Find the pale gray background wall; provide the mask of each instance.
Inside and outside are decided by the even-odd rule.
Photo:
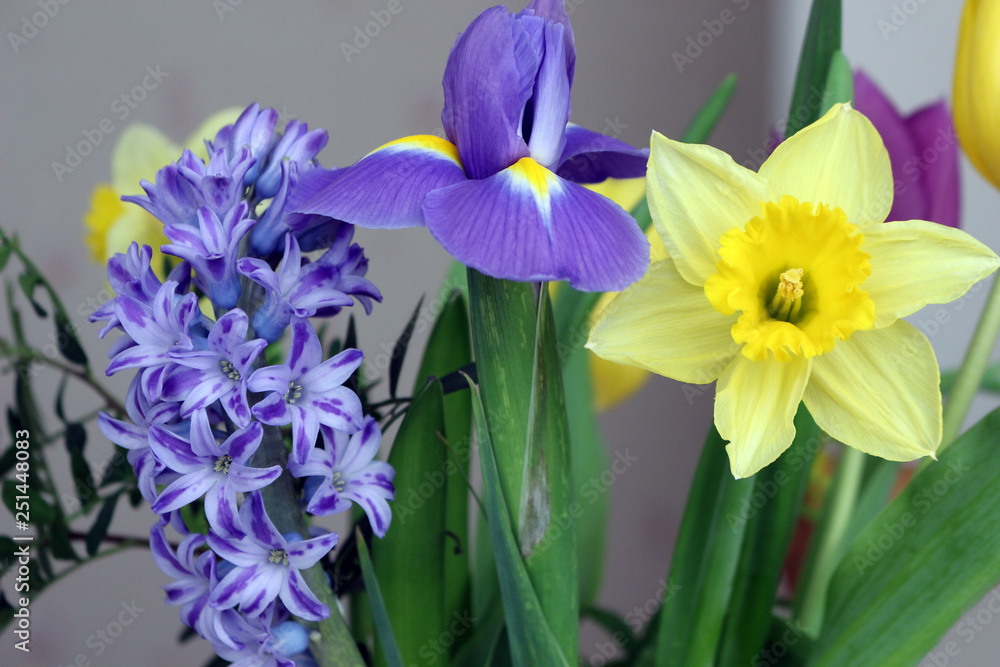
[[[346,165],[388,139],[438,129],[443,65],[454,36],[491,1],[403,0],[403,10],[349,63],[339,47],[388,3],[384,0],[264,2],[260,0],[96,1],[64,4],[16,53],[6,37],[0,47],[0,222],[20,234],[27,249],[59,287],[71,312],[103,289],[103,269],[89,263],[80,241],[80,220],[94,184],[108,180],[110,151],[125,124],[115,121],[115,130],[72,172],[57,180],[51,163],[64,160],[66,149],[111,113],[110,104],[142,81],[147,65],[169,73],[126,120],[153,123],[179,142],[210,111],[255,100],[330,131],[331,141],[321,157],[325,165]],[[576,0],[573,18],[579,54],[572,120],[596,130],[618,127],[624,140],[645,146],[652,127],[676,137],[695,110],[728,71],[740,73],[740,90],[712,143],[740,157],[765,145],[770,125],[784,116],[808,4],[799,0],[718,0],[679,2]],[[612,450],[628,448],[641,462],[616,480],[604,603],[625,613],[655,597],[661,585],[699,446],[711,415],[711,391],[689,404],[676,383],[656,377],[634,401],[602,418],[602,425]],[[9,637],[0,643],[0,656],[13,656],[19,665],[67,665],[81,653],[95,665],[198,665],[209,653],[204,643],[176,647],[177,611],[161,604],[163,577],[146,553],[138,550],[87,567],[32,603],[32,654],[12,655]],[[869,70],[906,109],[948,94],[959,10],[957,1],[928,0],[885,40],[876,21],[891,18],[894,2],[845,1],[846,51],[852,62]],[[387,298],[361,325],[364,348],[372,355],[394,340],[419,295],[436,292],[447,257],[422,229],[386,233],[359,229],[357,236],[371,257],[371,276]],[[996,249],[1000,238],[991,218],[998,196],[967,168],[965,227]],[[974,309],[966,306],[932,339],[944,366],[956,364],[972,329]],[[734,10],[735,20],[681,73],[672,57],[725,9]],[[122,603],[134,602],[145,611],[100,656],[90,636],[116,619]],[[0,33],[17,32],[41,8],[35,0],[5,0],[0,6]],[[991,665],[1000,632],[989,626],[951,665]],[[114,532],[142,536],[154,517],[144,509],[119,515]],[[111,457],[113,448],[94,432],[87,456],[96,469]],[[586,633],[582,656],[599,655],[597,634]],[[84,336],[91,358],[102,358],[106,344]],[[39,393],[52,395],[55,377],[42,375]],[[94,405],[82,391],[74,396],[80,414]],[[0,400],[10,397],[10,381],[0,377]],[[125,378],[113,378],[109,385],[123,392]],[[77,323],[85,333],[94,331],[80,318]]]

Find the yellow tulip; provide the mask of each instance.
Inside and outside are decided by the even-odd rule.
[[[974,166],[996,187],[1000,189],[1000,126],[997,122],[997,111],[1000,106],[1000,2],[993,0],[968,0],[965,6],[960,29],[953,90],[953,111],[956,130],[962,145]]]
[[[116,253],[124,253],[133,241],[151,246],[153,250],[152,268],[162,278],[164,263],[159,248],[168,241],[163,233],[161,223],[139,206],[121,202],[121,196],[142,194],[140,180],[154,181],[158,169],[178,159],[185,147],[203,159],[208,159],[204,139],[213,137],[220,128],[235,122],[241,112],[240,108],[231,108],[216,113],[199,126],[182,147],[174,143],[156,128],[140,123],[127,126],[113,150],[111,164],[111,183],[98,184],[92,193],[89,211],[84,215],[85,243],[90,250],[92,261],[103,264]]]

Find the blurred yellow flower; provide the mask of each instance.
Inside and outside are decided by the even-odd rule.
[[[962,231],[922,220],[884,223],[892,204],[893,180],[887,149],[869,120],[849,105],[835,105],[824,117],[782,143],[756,174],[736,164],[728,155],[708,146],[682,144],[653,132],[647,191],[653,220],[671,258],[653,263],[643,279],[621,292],[602,313],[586,346],[606,359],[635,365],[684,382],[702,384],[716,381],[715,424],[727,444],[732,472],[738,478],[748,477],[778,458],[795,436],[793,417],[803,401],[820,427],[844,444],[890,460],[906,461],[933,454],[942,440],[940,377],[934,350],[923,334],[903,319],[927,304],[951,302],[1000,265],[995,253]]]
[[[151,246],[153,250],[152,267],[162,280],[164,263],[159,247],[168,242],[162,231],[162,224],[139,206],[124,203],[119,199],[125,195],[142,194],[140,180],[154,181],[157,171],[165,165],[177,160],[186,147],[203,159],[208,158],[203,139],[211,139],[219,129],[234,122],[242,110],[238,108],[231,108],[213,114],[186,140],[183,146],[176,145],[156,128],[136,122],[125,129],[113,150],[111,162],[111,183],[98,184],[91,195],[90,210],[84,215],[85,241],[94,262],[103,264],[116,253],[124,253],[133,241]]]
[[[1000,126],[997,122],[997,114],[1000,107],[1000,2],[993,0],[967,0],[961,22],[954,78],[953,111],[957,134],[971,162],[995,187],[1000,188]]]

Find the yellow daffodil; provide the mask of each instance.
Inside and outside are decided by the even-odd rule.
[[[647,189],[653,220],[671,258],[652,265],[644,278],[621,293],[603,312],[586,345],[603,358],[644,368],[689,383],[716,383],[715,424],[726,441],[733,475],[747,478],[776,459],[794,440],[793,416],[802,400],[825,432],[848,445],[889,460],[910,460],[933,454],[941,441],[941,399],[937,361],[928,339],[902,319],[928,304],[952,301],[1000,265],[995,253],[962,231],[920,220],[883,223],[892,204],[893,182],[887,150],[869,121],[849,105],[836,105],[822,118],[779,146],[757,174],[738,165],[727,154],[707,146],[683,144],[653,133]]]
[[[162,231],[162,224],[141,207],[122,202],[120,198],[125,195],[141,194],[142,190],[139,184],[142,179],[153,181],[158,169],[178,159],[185,147],[203,159],[208,158],[203,139],[210,139],[224,126],[235,122],[242,110],[231,108],[216,113],[207,119],[182,146],[178,146],[154,127],[140,123],[132,124],[125,129],[113,150],[111,164],[111,183],[96,186],[91,197],[90,209],[84,217],[85,239],[93,261],[103,264],[116,253],[124,253],[133,241],[151,246],[153,250],[152,268],[160,275],[163,267],[163,257],[158,248],[168,242]]]
[[[1000,128],[996,121],[997,108],[1000,103],[1000,3],[995,0],[968,0],[965,5],[961,23],[954,79],[953,102],[956,131],[971,162],[995,186],[1000,188]]]

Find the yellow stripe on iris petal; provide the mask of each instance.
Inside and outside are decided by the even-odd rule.
[[[544,222],[548,227],[551,222],[551,193],[560,189],[559,177],[528,156],[519,160],[505,171],[513,188],[518,191],[530,193],[536,204],[542,216]]]
[[[434,153],[451,160],[461,167],[461,162],[455,145],[443,138],[433,135],[414,135],[387,142],[367,155],[370,155],[389,148],[396,148],[406,150],[419,150]]]

